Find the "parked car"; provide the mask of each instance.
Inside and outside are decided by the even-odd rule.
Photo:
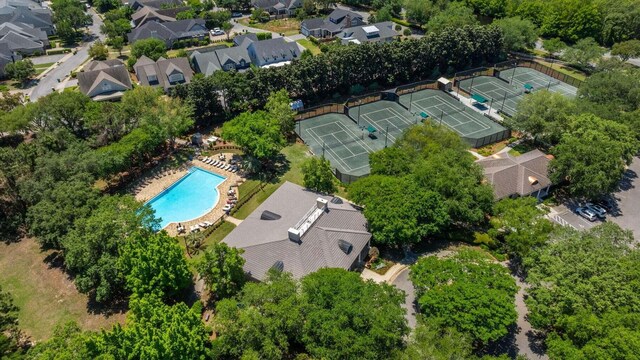
[[[596,220],[597,216],[594,211],[588,208],[584,207],[580,207],[575,210],[577,214],[588,220],[592,222]]]
[[[210,31],[211,35],[213,36],[217,36],[224,35],[225,33],[222,29],[218,28],[214,28],[214,29]]]
[[[596,205],[598,205],[605,209],[609,212],[612,212],[615,208],[615,201],[608,198],[603,198],[599,200],[592,202]]]
[[[599,218],[603,218],[604,219],[607,212],[606,209],[601,206],[591,203],[586,203],[585,206],[586,207],[593,211]]]
[[[231,17],[234,18],[242,17],[244,15],[240,12],[232,12]]]

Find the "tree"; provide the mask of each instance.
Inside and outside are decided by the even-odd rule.
[[[189,285],[191,281],[191,275],[182,250],[175,239],[162,232],[152,234],[147,231],[139,231],[128,237],[120,249],[120,255],[117,266],[125,274],[126,288],[136,296],[141,297],[148,294],[152,294],[162,299],[171,298],[175,296]]]
[[[222,130],[222,137],[235,143],[245,149],[248,154],[264,162],[274,157],[281,150],[285,143],[285,140],[281,130],[279,121],[270,114],[262,110],[254,112],[245,112],[224,124]]]
[[[568,228],[560,228],[554,233],[548,246],[539,248],[527,257],[525,263],[528,269],[527,283],[531,284],[526,302],[530,311],[529,318],[533,326],[548,333],[547,344],[550,357],[561,358],[568,357],[594,359],[600,358],[621,359],[633,358],[640,348],[637,340],[640,333],[638,326],[638,310],[640,306],[640,297],[636,285],[640,279],[640,273],[637,264],[640,259],[640,251],[632,245],[634,241],[630,231],[622,229],[614,223],[607,222],[585,231],[578,231]]]
[[[431,17],[436,13],[436,9],[432,2],[428,0],[405,0],[403,6],[406,12],[407,19],[411,20],[419,24],[426,24]]]
[[[153,38],[149,38],[136,41],[131,47],[131,56],[137,59],[144,55],[150,58],[154,61],[158,60],[161,57],[166,56],[166,46],[164,41],[159,39]]]
[[[111,10],[116,9],[121,6],[120,2],[116,0],[92,0],[93,4],[92,4],[100,13],[104,13]]]
[[[507,334],[510,326],[515,323],[517,316],[514,303],[514,297],[517,291],[517,286],[505,267],[492,261],[490,257],[480,250],[464,249],[450,257],[442,259],[435,256],[424,257],[411,267],[410,277],[416,289],[417,300],[426,322],[433,322],[445,327],[452,327],[464,334],[470,336],[475,345],[483,345],[501,338]]]
[[[78,0],[53,0],[50,8],[53,10],[53,21],[56,27],[56,34],[67,44],[71,44],[75,42],[79,34],[79,30],[82,29],[91,18],[90,16],[85,13],[85,5]]]
[[[100,28],[101,32],[107,36],[107,43],[111,44],[115,41],[120,41],[116,39],[122,39],[123,43],[126,38],[126,34],[131,30],[131,25],[130,21],[126,18],[119,18],[114,15],[112,15],[113,20],[106,19]],[[124,16],[124,14],[116,13],[118,17],[119,16]]]
[[[74,281],[79,292],[91,294],[98,303],[107,303],[117,296],[122,294],[125,287],[125,276],[129,272],[123,272],[118,265],[119,258],[123,253],[124,245],[129,236],[140,229],[152,229],[158,225],[158,220],[154,218],[151,209],[142,205],[129,196],[107,196],[101,198],[98,204],[88,216],[78,218],[68,233],[62,241],[62,246],[67,269],[74,274]],[[134,255],[125,254],[129,257]]]
[[[222,28],[224,23],[228,23],[231,19],[231,11],[208,11],[201,15],[205,21],[205,25],[208,29],[212,29],[217,27]]]
[[[587,69],[591,67],[593,62],[601,59],[605,52],[593,38],[585,38],[576,42],[574,46],[567,48],[563,54],[562,59],[583,69]]]
[[[1,91],[0,100],[0,111],[5,112],[9,112],[23,104],[23,93],[16,93],[12,94],[7,90]]]
[[[90,339],[96,334],[88,332],[83,332],[81,328],[74,322],[68,322],[64,324],[57,325],[53,331],[52,337],[46,341],[39,342],[27,352],[27,359],[36,359],[51,360],[62,359],[77,360],[95,358],[99,355],[95,350],[89,347]]]
[[[309,189],[317,192],[330,194],[336,191],[336,187],[334,181],[334,177],[330,162],[324,158],[311,157],[302,164],[302,171],[304,179],[304,186]]]
[[[90,47],[88,51],[90,57],[91,57],[95,60],[105,60],[108,58],[109,52],[107,46],[103,44],[100,40],[99,40],[90,46]]]
[[[567,46],[561,39],[557,38],[553,38],[549,39],[545,39],[543,42],[543,48],[548,51],[551,55],[555,55],[561,51],[567,48]]]
[[[119,55],[122,55],[122,50],[124,47],[124,39],[121,37],[118,37],[110,39],[109,44],[110,42],[111,47],[119,52]]]
[[[477,20],[472,9],[466,6],[461,2],[449,2],[446,6],[444,10],[438,12],[430,18],[426,26],[426,29],[431,32],[447,31],[448,28],[459,28],[468,25],[473,25],[477,23]]]
[[[12,79],[20,82],[24,84],[32,77],[36,74],[34,66],[30,59],[22,60],[7,64],[5,68],[6,74]]]
[[[369,359],[388,359],[392,352],[403,344],[403,337],[409,332],[404,316],[405,310],[400,306],[404,301],[405,295],[399,290],[388,284],[377,284],[372,281],[363,281],[357,273],[335,268],[325,268],[304,277],[301,282],[301,287],[305,319],[302,329],[302,340],[308,353],[315,358],[338,359],[358,358]]]
[[[288,92],[284,89],[281,89],[270,94],[265,105],[265,110],[269,112],[270,116],[278,120],[281,131],[285,134],[293,133],[295,124],[294,123],[294,119],[297,112],[291,108],[292,99],[289,96]]]
[[[574,117],[570,123],[569,128],[563,135],[558,145],[551,150],[555,157],[551,162],[549,166],[550,177],[554,183],[569,182],[568,190],[574,195],[590,198],[595,198],[615,190],[625,171],[625,165],[629,164],[638,150],[638,142],[627,126],[608,120],[603,120],[592,114],[584,114]]]
[[[131,310],[127,317],[127,324],[124,328],[118,324],[110,332],[103,331],[99,336],[89,343],[91,349],[97,349],[100,354],[108,354],[109,358],[124,359],[205,359],[208,353],[209,335],[201,318],[202,305],[197,301],[190,309],[183,303],[178,303],[172,306],[166,305],[158,298],[154,296],[146,296],[142,298],[134,297],[130,303]]]
[[[494,216],[490,221],[499,238],[504,241],[507,252],[521,259],[528,255],[529,252],[534,251],[539,247],[544,245],[548,239],[549,235],[553,229],[553,224],[545,218],[546,212],[537,207],[537,199],[533,197],[526,197],[514,199],[504,199],[496,203],[494,207]]]
[[[235,298],[223,299],[216,304],[216,320],[215,325],[217,336],[213,343],[213,351],[217,358],[231,358],[235,359],[244,358],[257,358],[269,360],[277,360],[292,357],[301,345],[300,336],[304,320],[301,305],[302,300],[299,295],[299,286],[289,273],[270,270],[265,280],[257,284],[250,282],[245,285],[241,293]]]
[[[620,121],[624,115],[633,115],[633,112],[640,109],[640,104],[637,100],[637,95],[640,91],[640,81],[637,80],[640,75],[640,70],[632,68],[628,69],[618,68],[605,71],[599,71],[587,78],[579,89],[577,98],[579,109],[583,112],[589,112],[603,118]],[[628,124],[636,130],[638,128],[631,125],[638,122],[634,121]],[[640,131],[635,133],[640,136]]]
[[[576,113],[577,109],[574,101],[560,94],[544,90],[532,93],[519,102],[517,106],[517,110],[514,116],[505,120],[506,125],[515,130],[529,134],[533,137],[534,142],[540,142],[549,145],[554,145],[559,142],[563,132],[568,126],[570,115]]]
[[[634,39],[635,40],[630,40],[614,44],[611,50],[611,55],[618,56],[624,61],[626,61],[631,58],[640,57],[640,40]]]
[[[375,18],[376,22],[382,22],[391,21],[393,17],[393,10],[389,3],[378,10],[375,14]]]
[[[245,261],[241,255],[244,251],[241,249],[230,247],[224,243],[220,242],[208,248],[196,266],[197,271],[202,277],[209,290],[217,299],[221,299],[233,296],[241,290],[245,282],[245,274],[243,268]]]
[[[193,19],[196,18],[196,14],[194,10],[193,9],[190,9],[180,12],[176,15],[176,19],[179,20]]]
[[[18,318],[17,314],[19,309],[14,304],[12,296],[9,292],[5,291],[0,286],[0,333],[17,330]]]
[[[529,20],[518,17],[513,17],[509,18],[505,18],[494,21],[495,26],[499,27],[502,31],[504,35],[504,41],[505,49],[511,51],[518,51],[534,47],[538,36],[536,26]]]
[[[409,177],[397,177],[377,175],[371,175],[353,182],[348,190],[350,199],[364,206],[364,213],[375,241],[379,243],[393,245],[406,245],[419,242],[424,238],[439,233],[449,222],[449,217],[442,198],[435,192],[419,186]]]
[[[438,360],[457,359],[473,359],[472,347],[470,337],[459,332],[454,328],[450,328],[440,329],[434,324],[427,322],[421,322],[410,335],[406,349],[399,351],[395,358],[399,360],[428,359]]]

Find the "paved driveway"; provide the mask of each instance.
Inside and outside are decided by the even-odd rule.
[[[403,304],[403,308],[407,310],[406,318],[409,326],[413,330],[416,326],[416,315],[415,292],[414,287],[409,277],[409,268],[405,268],[402,272],[398,274],[391,284],[397,288],[404,291],[406,293],[405,304]]]
[[[608,220],[616,223],[623,228],[631,230],[634,234],[635,241],[640,241],[640,182],[639,178],[640,174],[640,157],[636,157],[625,174],[624,178],[621,182],[619,190],[612,195],[616,201],[617,210],[612,215],[608,216]]]
[[[593,222],[587,220],[575,213],[575,209],[579,206],[577,203],[567,203],[554,207],[553,209],[562,220],[552,219],[564,225],[568,224],[578,230],[585,230],[602,223],[602,220],[598,219]]]
[[[95,40],[99,39],[104,40],[105,36],[100,33],[100,28],[102,21],[92,8],[89,12],[93,19],[93,25],[89,26],[88,33],[93,36],[91,40],[82,44],[77,50],[76,54],[69,54],[61,59],[61,64],[49,72],[41,78],[37,86],[32,89],[30,95],[30,101],[35,101],[39,98],[51,93],[55,87],[56,90],[60,84],[59,80],[61,81],[67,77],[73,71],[85,62],[89,58],[88,53],[88,48],[92,45]]]

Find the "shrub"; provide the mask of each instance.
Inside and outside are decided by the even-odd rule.
[[[405,28],[403,32],[403,35],[405,36],[409,36],[413,33],[412,32],[409,28]]]
[[[271,39],[272,37],[272,33],[268,32],[265,32],[261,33],[257,33],[256,35],[259,41],[260,40],[264,40]]]
[[[396,24],[395,29],[397,31],[398,31],[402,30],[402,26],[398,24]]]
[[[309,36],[309,40],[314,44],[316,45],[320,45],[320,42],[318,38],[317,40],[317,38],[313,36]]]
[[[411,23],[408,21],[402,19],[396,18],[392,18],[392,20],[394,23],[402,25],[407,27],[411,26]]]

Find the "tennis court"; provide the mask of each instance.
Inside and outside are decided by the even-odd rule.
[[[427,115],[427,119],[429,119],[433,122],[443,124],[459,134],[464,140],[474,147],[478,147],[487,144],[503,140],[509,136],[509,130],[489,119],[448,95],[439,90],[423,90],[411,94],[407,94],[400,96],[400,103],[419,116]]]
[[[388,146],[393,145],[397,138],[401,136],[405,129],[420,122],[420,119],[411,115],[407,110],[397,103],[392,101],[382,100],[358,106],[354,106],[349,109],[349,116],[356,121],[357,125],[364,130],[371,129],[375,129],[373,135],[378,138],[375,141],[382,142],[383,148],[385,141]]]
[[[512,69],[507,69],[499,72],[498,76],[503,79],[510,82],[514,85],[521,89],[524,89],[526,83],[533,87],[532,91],[535,91],[544,89],[561,94],[568,97],[574,97],[577,93],[577,88],[562,82],[545,74],[533,69],[525,67],[515,67]]]
[[[524,90],[522,86],[511,85],[504,81],[496,77],[488,76],[480,76],[463,80],[459,84],[461,89],[470,94],[478,94],[485,98],[489,101],[489,106],[495,109],[500,110],[510,116],[514,115],[516,111],[517,103],[523,98]]]
[[[368,137],[367,129],[362,129],[352,120],[342,114],[331,113],[299,121],[296,125],[296,131],[316,156],[323,156],[330,161],[333,166],[343,173],[359,176],[370,174],[368,153],[383,149],[384,143],[378,139],[374,140]]]

